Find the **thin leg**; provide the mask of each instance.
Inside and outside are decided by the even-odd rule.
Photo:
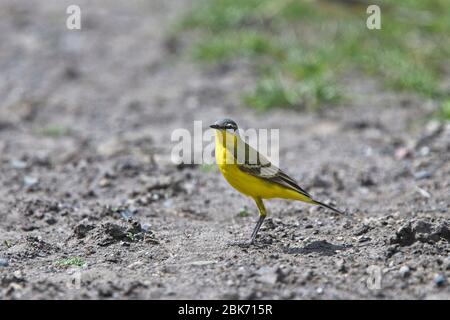
[[[253,244],[255,242],[256,238],[256,236],[265,218],[265,216],[260,216],[260,217],[252,233],[250,243]]]
[[[252,233],[250,243],[253,244],[256,239],[257,234],[267,214],[265,207],[261,198],[254,198],[255,201],[259,210],[260,217]]]

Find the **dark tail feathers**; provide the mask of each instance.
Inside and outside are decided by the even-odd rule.
[[[333,207],[318,201],[314,200],[313,200],[315,204],[316,204],[329,209],[335,212],[340,214],[344,214],[345,213]]]

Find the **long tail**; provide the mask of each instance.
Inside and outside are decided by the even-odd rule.
[[[333,207],[318,201],[314,200],[312,200],[312,203],[316,204],[329,209],[335,212],[340,214],[344,214],[345,213]]]

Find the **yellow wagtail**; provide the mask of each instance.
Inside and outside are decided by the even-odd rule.
[[[295,200],[299,200],[308,203],[322,206],[341,214],[342,212],[331,206],[315,200],[290,177],[278,168],[270,163],[265,157],[242,140],[237,131],[238,127],[234,121],[230,119],[223,119],[217,121],[209,127],[216,129],[215,136],[215,156],[218,167],[224,177],[231,186],[241,193],[252,198],[256,203],[259,210],[259,219],[251,235],[250,244],[254,243],[257,234],[267,214],[264,204],[262,199],[279,198]]]

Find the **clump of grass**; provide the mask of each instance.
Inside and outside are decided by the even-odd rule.
[[[235,57],[243,56],[250,57],[256,57],[264,55],[275,55],[280,52],[271,39],[264,34],[261,34],[255,31],[243,31],[238,33],[225,33],[211,39],[203,42],[194,47],[192,52],[195,59],[201,61],[213,62],[222,61]]]
[[[50,125],[40,129],[39,132],[41,134],[44,136],[55,138],[56,138],[68,135],[70,132],[69,128],[61,126],[55,125]]]
[[[56,264],[59,267],[72,267],[70,266],[78,267],[82,267],[85,263],[84,259],[83,259],[79,257],[70,257],[68,258],[62,259],[57,261]]]
[[[251,214],[245,206],[244,208],[243,208],[239,211],[238,216],[242,218],[250,216]]]
[[[214,171],[217,168],[215,164],[208,164],[204,163],[199,166],[199,167],[202,172],[206,173]]]
[[[443,120],[450,121],[450,99],[445,101],[441,104],[441,105],[437,113],[438,118]]]
[[[178,31],[191,30],[200,35],[192,47],[192,53],[197,61],[213,63],[236,59],[248,59],[253,63],[258,79],[253,91],[242,93],[244,103],[261,110],[266,110],[274,107],[309,108],[333,105],[343,97],[340,82],[341,76],[350,70],[356,69],[378,78],[391,89],[408,91],[432,98],[445,96],[438,84],[445,75],[444,70],[450,54],[450,2],[445,0],[408,0],[400,2],[392,0],[375,1],[381,8],[382,30],[370,30],[366,27],[367,5],[347,4],[342,2],[282,0],[208,0],[199,4],[178,24]]]
[[[270,76],[258,80],[255,91],[244,96],[245,103],[260,110],[266,110],[275,107],[283,107],[306,108],[315,107],[324,102],[330,103],[334,103],[340,100],[341,94],[332,83],[327,82],[326,79],[320,77],[306,80],[302,82],[296,81],[284,81],[278,77]]]
[[[134,242],[138,239],[137,238],[135,234],[131,232],[127,232],[126,237],[130,240],[128,241]]]

